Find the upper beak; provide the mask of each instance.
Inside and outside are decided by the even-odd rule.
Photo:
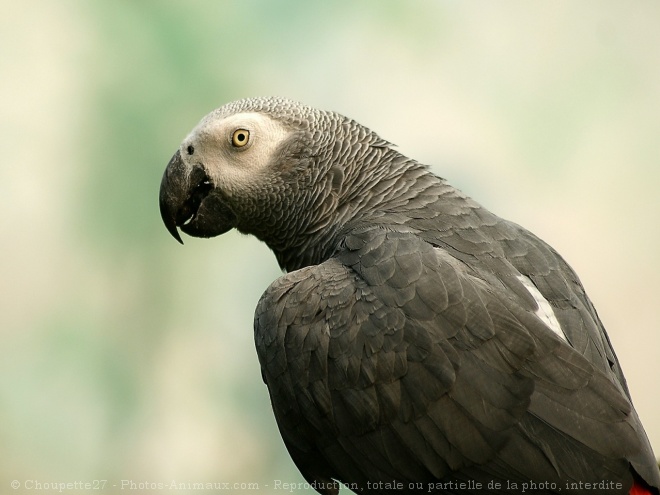
[[[181,227],[187,233],[204,236],[209,228],[199,227],[199,215],[206,220],[209,215],[202,214],[208,209],[201,206],[213,188],[204,168],[201,164],[195,164],[188,170],[181,157],[180,151],[177,151],[171,159],[162,178],[160,190],[160,211],[165,226],[174,238],[184,244],[176,227]]]
[[[189,235],[199,237],[212,237],[226,232],[235,226],[236,217],[219,189],[215,188],[202,163],[196,163],[189,167],[183,161],[178,150],[171,159],[166,169],[161,182],[159,198],[161,216],[167,229],[174,238],[183,244],[178,228]]]
[[[174,238],[182,244],[184,244],[177,229],[178,219],[182,221],[179,213],[189,196],[189,181],[185,170],[185,166],[181,159],[180,151],[177,151],[170,160],[163,175],[160,188],[159,200],[161,217],[167,229]]]

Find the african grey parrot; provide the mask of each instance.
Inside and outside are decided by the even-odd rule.
[[[346,117],[279,98],[253,98],[230,103],[208,114],[187,136],[167,166],[160,188],[160,213],[169,232],[181,242],[177,227],[192,237],[212,237],[233,229],[256,236],[271,248],[285,274],[273,282],[260,299],[253,321],[257,353],[279,429],[290,455],[308,483],[321,494],[337,494],[340,482],[357,493],[386,494],[403,493],[658,493],[660,475],[648,439],[632,404],[626,382],[604,327],[575,273],[553,248],[523,228],[491,213],[367,128]]]

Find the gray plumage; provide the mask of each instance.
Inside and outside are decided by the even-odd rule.
[[[457,482],[482,483],[483,493],[512,493],[511,483],[548,483],[529,493],[594,493],[594,489],[569,489],[566,483],[611,481],[621,486],[602,493],[628,493],[633,481],[658,492],[660,477],[649,442],[632,404],[626,383],[602,323],[575,273],[551,247],[521,227],[494,215],[415,161],[404,156],[370,130],[345,117],[274,97],[236,101],[207,115],[185,140],[168,165],[161,185],[160,210],[168,230],[180,241],[177,227],[191,236],[211,237],[235,228],[267,242],[285,273],[266,290],[256,309],[254,330],[257,352],[279,429],[290,454],[306,480],[324,494],[337,494],[336,479],[363,493],[460,493]]]

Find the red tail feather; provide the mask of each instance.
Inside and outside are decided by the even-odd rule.
[[[652,491],[651,491],[641,483],[636,480],[635,480],[629,492],[629,495],[653,495]]]

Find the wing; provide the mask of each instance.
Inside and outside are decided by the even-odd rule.
[[[628,458],[643,450],[629,400],[614,381],[551,331],[535,313],[534,304],[470,268],[467,264],[409,232],[371,228],[349,234],[335,257],[321,264],[293,272],[277,280],[261,298],[254,321],[257,351],[279,428],[295,463],[309,482],[328,487],[332,479],[349,480],[374,493],[392,493],[393,483],[401,483],[409,494],[408,483],[433,483],[460,480],[549,481],[624,480],[623,494],[632,483]],[[392,483],[381,491],[369,483]],[[316,489],[321,493],[336,493],[336,488]]]
[[[501,219],[448,185],[443,183],[443,196],[453,196],[451,201],[434,201],[423,208],[413,204],[414,211],[406,222],[420,231],[419,235],[432,244],[443,248],[475,269],[494,286],[504,289],[505,293],[518,295],[517,304],[526,309],[537,308],[529,299],[529,294],[521,282],[529,282],[549,304],[570,346],[610,379],[630,401],[630,396],[624,375],[606,331],[592,303],[588,297],[577,275],[561,256],[549,245],[519,225]],[[633,407],[629,421],[643,447],[628,458],[637,473],[652,486],[660,487],[660,476],[652,449],[636,412]]]
[[[490,272],[498,277],[496,283],[505,284],[509,290],[517,293],[524,300],[526,291],[514,277],[518,274],[527,277],[551,305],[572,347],[603,371],[613,370],[624,391],[628,394],[624,378],[604,328],[577,275],[554,249],[525,229],[511,222],[503,220],[469,199],[458,203],[437,201],[430,210],[437,215],[428,220],[413,219],[411,223],[422,231],[421,236],[430,243],[447,249],[460,259],[464,259],[472,266],[481,266],[480,274],[487,276]]]

